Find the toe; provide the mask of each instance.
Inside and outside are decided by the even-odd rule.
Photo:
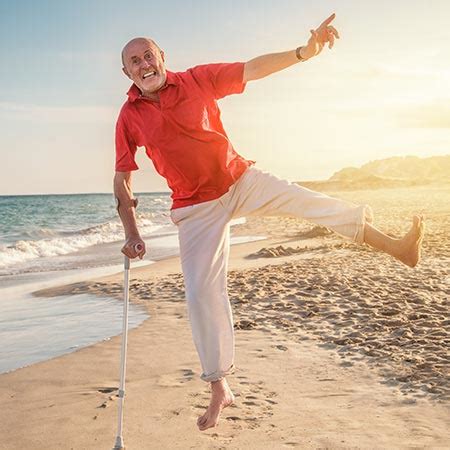
[[[198,417],[197,421],[197,425],[200,426],[204,425],[204,423],[205,423],[207,419],[205,415]]]
[[[216,426],[217,424],[218,423],[212,420],[207,420],[204,424],[200,425],[199,428],[200,431],[204,431],[210,428],[212,428]]]

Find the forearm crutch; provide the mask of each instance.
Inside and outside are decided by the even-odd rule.
[[[121,353],[120,376],[120,384],[118,394],[119,399],[118,412],[118,430],[115,443],[113,450],[122,450],[125,448],[122,434],[123,424],[123,411],[125,392],[126,357],[127,353],[128,316],[129,296],[129,283],[130,261],[129,257],[125,256],[124,259],[124,287],[123,310],[123,327],[122,334]],[[138,252],[142,250],[142,245],[137,244],[134,251]]]

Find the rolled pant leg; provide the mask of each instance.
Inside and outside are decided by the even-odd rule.
[[[364,243],[364,223],[373,221],[373,213],[370,205],[357,205],[347,201],[329,196],[306,188],[279,178],[255,167],[250,167],[233,186],[231,190],[221,198],[231,213],[232,217],[241,217],[254,215],[298,217],[329,228],[342,236],[353,240],[358,243]]]
[[[183,272],[188,312],[193,338],[201,363],[203,372],[201,378],[205,381],[215,381],[220,379],[233,371],[234,351],[234,338],[232,313],[227,292],[227,274],[229,251],[229,239],[230,235],[229,224],[230,216],[219,200],[213,200],[196,205],[172,210],[172,220],[178,226],[181,264]]]

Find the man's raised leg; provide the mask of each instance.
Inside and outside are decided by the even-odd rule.
[[[371,246],[387,253],[408,266],[413,267],[419,262],[424,231],[423,217],[414,215],[412,227],[406,235],[399,239],[392,238],[380,231],[372,225],[373,219],[372,209],[367,205],[359,205],[296,185],[252,166],[231,190],[224,196],[234,217],[253,215],[271,216],[284,215],[298,217],[329,228],[341,235],[351,239],[359,244],[366,243]]]

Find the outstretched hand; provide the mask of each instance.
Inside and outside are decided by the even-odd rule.
[[[335,40],[340,38],[338,31],[330,24],[335,18],[335,12],[320,24],[318,28],[310,30],[311,35],[306,46],[301,49],[301,56],[306,59],[308,59],[319,54],[328,41],[330,50],[334,45]]]

